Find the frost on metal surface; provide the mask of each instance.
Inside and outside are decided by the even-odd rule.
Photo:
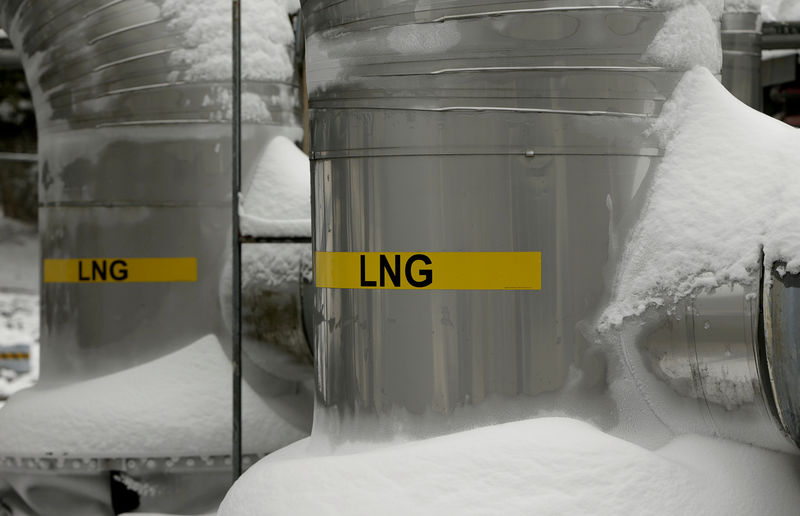
[[[161,8],[162,16],[171,19],[167,27],[183,34],[183,47],[171,51],[169,61],[176,68],[167,78],[173,82],[182,81],[197,82],[230,80],[232,67],[231,44],[231,4],[214,0],[165,0]],[[244,81],[278,81],[291,82],[294,72],[294,33],[288,16],[299,8],[296,2],[280,0],[253,0],[242,3],[242,77]],[[258,94],[245,90],[242,95],[242,113],[244,122],[271,122],[271,116],[265,100]],[[216,106],[218,110],[214,116],[218,120],[229,120],[232,116],[232,101],[230,88],[226,86],[216,86],[212,95],[206,97],[203,104]],[[286,98],[277,100],[293,105],[297,99]]]

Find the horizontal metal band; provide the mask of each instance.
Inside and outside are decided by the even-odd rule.
[[[116,283],[169,282],[197,282],[197,258],[189,257],[181,258],[92,258],[70,259],[44,259],[43,264],[43,283]]]
[[[374,106],[366,107],[360,106],[353,109],[362,110],[392,111],[427,112],[436,112],[440,113],[457,112],[500,112],[523,113],[555,114],[564,115],[587,116],[602,116],[628,118],[652,118],[652,115],[641,113],[634,113],[594,110],[573,110],[538,108],[506,107],[484,106],[456,106],[431,108],[421,107],[396,107]],[[328,108],[333,109],[346,110],[346,107]]]
[[[317,287],[348,289],[460,290],[541,290],[541,252],[415,252],[316,252],[315,257],[315,281]]]
[[[565,6],[503,10],[487,11],[463,14],[448,15],[433,19],[431,22],[441,22],[455,20],[512,15],[527,14],[539,14],[580,11],[595,11],[600,10],[623,11],[656,12],[663,12],[664,10],[638,6],[602,5],[596,6]]]
[[[595,5],[550,6],[529,8],[499,8],[492,10],[486,10],[489,5],[476,4],[471,6],[436,5],[436,3],[429,3],[425,9],[415,4],[413,9],[395,8],[387,8],[366,10],[359,7],[360,3],[340,1],[333,6],[329,5],[323,7],[312,5],[305,7],[306,28],[307,34],[313,34],[322,30],[337,28],[337,29],[362,30],[364,26],[371,27],[385,23],[390,19],[397,25],[412,23],[423,24],[440,23],[454,21],[470,21],[476,19],[520,15],[539,15],[568,14],[576,12],[628,12],[662,14],[668,11],[662,8],[647,6]],[[337,14],[323,12],[335,6]],[[452,14],[440,14],[444,10],[452,12]],[[511,2],[511,4],[521,4],[521,2]]]
[[[445,152],[441,149],[430,150],[416,147],[406,149],[386,148],[353,149],[339,150],[317,150],[311,152],[311,160],[380,157],[421,156],[521,156],[529,157],[542,156],[621,156],[644,157],[662,157],[664,152],[657,148],[621,149],[606,152],[593,148],[570,148],[572,149],[537,147],[533,149],[510,149],[506,152],[485,152],[462,149]]]

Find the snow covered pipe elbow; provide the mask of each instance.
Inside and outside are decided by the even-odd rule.
[[[230,255],[231,172],[230,3],[213,0],[5,0],[0,3],[0,23],[19,52],[33,96],[39,134],[39,216],[43,260],[40,384],[10,399],[0,415],[0,499],[27,514],[110,514],[135,509],[140,499],[124,495],[126,510],[115,503],[115,478],[135,478],[138,484],[153,486],[143,503],[154,512],[212,513],[229,487],[230,420],[229,365],[225,359],[228,337],[220,307],[221,277]],[[243,26],[245,46],[244,72],[243,183],[246,187],[271,140],[300,140],[298,86],[294,76],[294,36],[284,1],[248,1]],[[292,381],[276,378],[244,358],[243,423],[245,463],[306,435],[310,422],[310,399]],[[283,326],[269,328],[281,337],[302,341],[302,331],[294,327],[299,309],[289,289],[301,283],[298,277],[276,287],[279,304],[263,298],[254,317],[273,314]],[[109,494],[109,469],[121,471],[112,477]]]
[[[23,58],[24,69],[33,94],[39,134],[40,170],[40,227],[44,267],[42,291],[42,383],[60,382],[102,375],[151,360],[209,334],[227,335],[218,304],[221,272],[228,256],[230,223],[230,38],[229,5],[222,2],[189,2],[162,0],[141,2],[9,0],[0,7],[0,19]],[[271,62],[259,67],[246,60],[244,89],[243,182],[247,186],[254,162],[275,135],[301,138],[293,55],[293,33],[285,11],[278,25],[264,23],[249,43],[262,45],[252,52]]]

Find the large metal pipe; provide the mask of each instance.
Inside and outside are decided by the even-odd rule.
[[[763,96],[761,81],[761,18],[759,12],[725,12],[721,19],[721,37],[723,53],[722,83],[732,93],[743,102],[758,110],[762,110]]]
[[[227,5],[218,2],[71,0],[50,1],[10,0],[0,5],[0,21],[20,55],[34,99],[39,136],[39,215],[43,260],[110,259],[97,262],[97,271],[84,261],[75,282],[64,282],[72,269],[45,270],[42,287],[41,378],[34,390],[13,397],[0,415],[0,467],[4,479],[34,512],[51,513],[42,479],[29,480],[43,469],[73,468],[82,487],[61,489],[58,500],[76,499],[74,506],[66,503],[60,513],[89,513],[86,492],[105,500],[110,495],[89,485],[108,486],[108,469],[121,469],[159,483],[164,470],[206,491],[197,495],[196,511],[208,510],[229,482],[224,457],[229,451],[229,404],[197,405],[201,414],[218,413],[221,432],[189,421],[171,421],[178,387],[147,402],[163,418],[157,428],[198,427],[195,439],[205,432],[206,443],[197,448],[191,437],[176,435],[170,452],[146,430],[122,447],[113,429],[137,426],[137,414],[124,414],[126,401],[112,402],[118,392],[93,392],[101,402],[96,411],[84,410],[91,399],[65,400],[79,408],[69,428],[103,434],[93,449],[61,447],[62,435],[48,437],[48,415],[35,407],[47,405],[47,397],[99,377],[123,371],[143,372],[137,367],[181,349],[211,333],[224,345],[230,340],[223,313],[227,286],[222,280],[230,251],[231,160],[230,27]],[[280,135],[299,142],[302,136],[290,21],[281,7],[283,18],[266,29],[257,18],[247,20],[251,44],[271,44],[271,56],[256,47],[244,64],[243,185],[246,189],[265,155],[268,143]],[[288,397],[255,403],[274,417],[279,427],[262,432],[263,414],[255,414],[258,424],[245,421],[245,453],[266,453],[303,435],[308,423],[292,406],[298,383],[263,374],[257,359],[246,360],[245,373],[258,371],[246,379],[259,394]],[[111,271],[109,260],[190,258],[171,272],[158,269],[166,281],[123,282],[123,265]],[[302,253],[282,253],[285,284],[260,286],[260,293],[277,293],[283,304],[295,308],[289,291],[294,285],[298,299]],[[192,500],[163,497],[151,506],[156,513]],[[296,337],[299,315],[281,322],[284,332]],[[126,457],[149,458],[148,466],[134,472]],[[265,12],[275,3],[250,9],[249,13]],[[92,273],[106,282],[82,281]],[[196,510],[187,505],[177,510]]]
[[[684,71],[648,62],[643,56],[666,20],[667,11],[639,6],[559,2],[509,3],[469,6],[434,1],[421,8],[410,2],[375,2],[367,9],[358,2],[309,0],[303,6],[308,36],[306,50],[311,116],[316,252],[541,252],[541,290],[381,290],[317,288],[316,347],[319,423],[362,425],[376,416],[390,428],[401,414],[441,413],[444,426],[454,410],[495,397],[545,397],[565,386],[571,367],[602,370],[605,365],[589,351],[591,345],[577,328],[597,307],[604,292],[603,271],[609,251],[609,226],[624,223],[620,215],[640,199],[640,183],[658,163],[661,150],[654,140],[644,136],[648,117],[657,115]]]
[[[21,53],[36,105],[40,152],[40,214],[43,258],[194,257],[198,260],[198,281],[186,283],[74,284],[45,282],[42,293],[42,383],[55,383],[107,373],[158,357],[208,333],[224,334],[218,300],[220,270],[226,257],[227,209],[230,204],[229,167],[230,129],[222,120],[230,106],[228,69],[201,76],[192,71],[193,63],[176,60],[174,54],[186,46],[184,28],[156,2],[97,2],[62,1],[49,6],[12,0],[3,7],[13,41]],[[296,111],[276,102],[264,102],[262,112],[251,112],[245,132],[245,168],[250,170],[265,141],[278,134],[300,137]],[[286,98],[296,95],[297,85],[290,82],[251,80],[245,86],[252,99]]]
[[[606,372],[620,367],[599,353],[588,325],[603,306],[606,275],[625,240],[617,238],[634,223],[664,149],[645,131],[686,70],[698,62],[660,59],[652,53],[663,34],[676,34],[671,11],[628,2],[493,2],[476,6],[441,2],[374,2],[307,0],[303,6],[308,36],[306,50],[311,116],[315,224],[317,408],[315,426],[346,437],[355,433],[434,433],[552,410],[592,420],[608,429],[623,427],[630,400],[611,395]],[[668,398],[668,402],[647,408],[669,429],[727,436],[780,449],[787,444],[772,418],[758,355],[758,293],[741,288],[689,302],[694,317],[656,315],[619,347],[644,400]],[[424,253],[541,252],[541,289],[453,289],[446,287],[384,289],[375,283],[397,253]],[[370,254],[384,253],[387,263],[363,276]],[[496,269],[462,271],[462,277],[498,276]],[[703,11],[680,13],[681,32]],[[683,42],[674,39],[668,46],[672,57]],[[719,72],[714,60],[704,64]]]

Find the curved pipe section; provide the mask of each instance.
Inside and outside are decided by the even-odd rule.
[[[230,229],[230,56],[229,6],[210,1],[202,6],[179,0],[148,1],[66,0],[45,3],[34,0],[12,0],[0,6],[0,20],[19,52],[33,93],[39,131],[40,167],[40,227],[43,261],[64,264],[72,269],[45,269],[42,288],[41,377],[35,393],[39,402],[49,388],[71,385],[129,370],[163,357],[186,356],[209,342],[204,335],[215,334],[222,343],[229,341],[220,303]],[[280,136],[297,141],[302,137],[293,58],[294,36],[284,8],[266,1],[245,22],[246,42],[244,68],[243,186],[248,187],[255,172],[262,169],[268,143]],[[255,390],[267,397],[297,392],[296,385],[255,371],[249,378]],[[13,412],[26,413],[22,395],[4,411],[3,429],[19,429],[24,420],[9,426]],[[297,423],[288,409],[291,429],[278,440],[296,438],[308,422]],[[131,260],[144,260],[152,266],[138,282]],[[286,298],[293,284],[299,298],[298,278],[274,287]],[[171,414],[167,401],[152,400],[153,408]],[[229,445],[222,441],[206,454],[224,454]],[[296,317],[286,323],[290,334],[298,333]],[[252,452],[270,451],[260,438]],[[300,270],[300,259],[285,268]],[[287,413],[286,407],[262,408]],[[214,408],[227,415],[229,405]],[[94,456],[106,456],[99,444]],[[19,447],[4,452],[16,456]],[[26,454],[36,447],[32,440]]]
[[[227,122],[230,105],[229,72],[223,56],[198,55],[203,37],[193,13],[170,10],[170,1],[102,1],[63,1],[45,4],[34,1],[7,1],[2,9],[15,47],[21,51],[26,74],[33,90],[39,133],[40,157],[40,213],[43,259],[188,257],[197,259],[197,281],[154,283],[44,283],[42,293],[42,384],[59,383],[114,372],[161,356],[209,333],[225,334],[217,300],[220,274],[226,254],[224,240],[229,228],[229,166],[230,132]],[[293,82],[252,78],[245,85],[245,176],[267,141],[277,134],[300,137],[296,110],[272,99],[295,99],[298,87]],[[200,60],[223,60],[209,73]],[[220,54],[226,51],[224,45],[211,48]],[[290,63],[291,47],[286,46],[286,58]]]

